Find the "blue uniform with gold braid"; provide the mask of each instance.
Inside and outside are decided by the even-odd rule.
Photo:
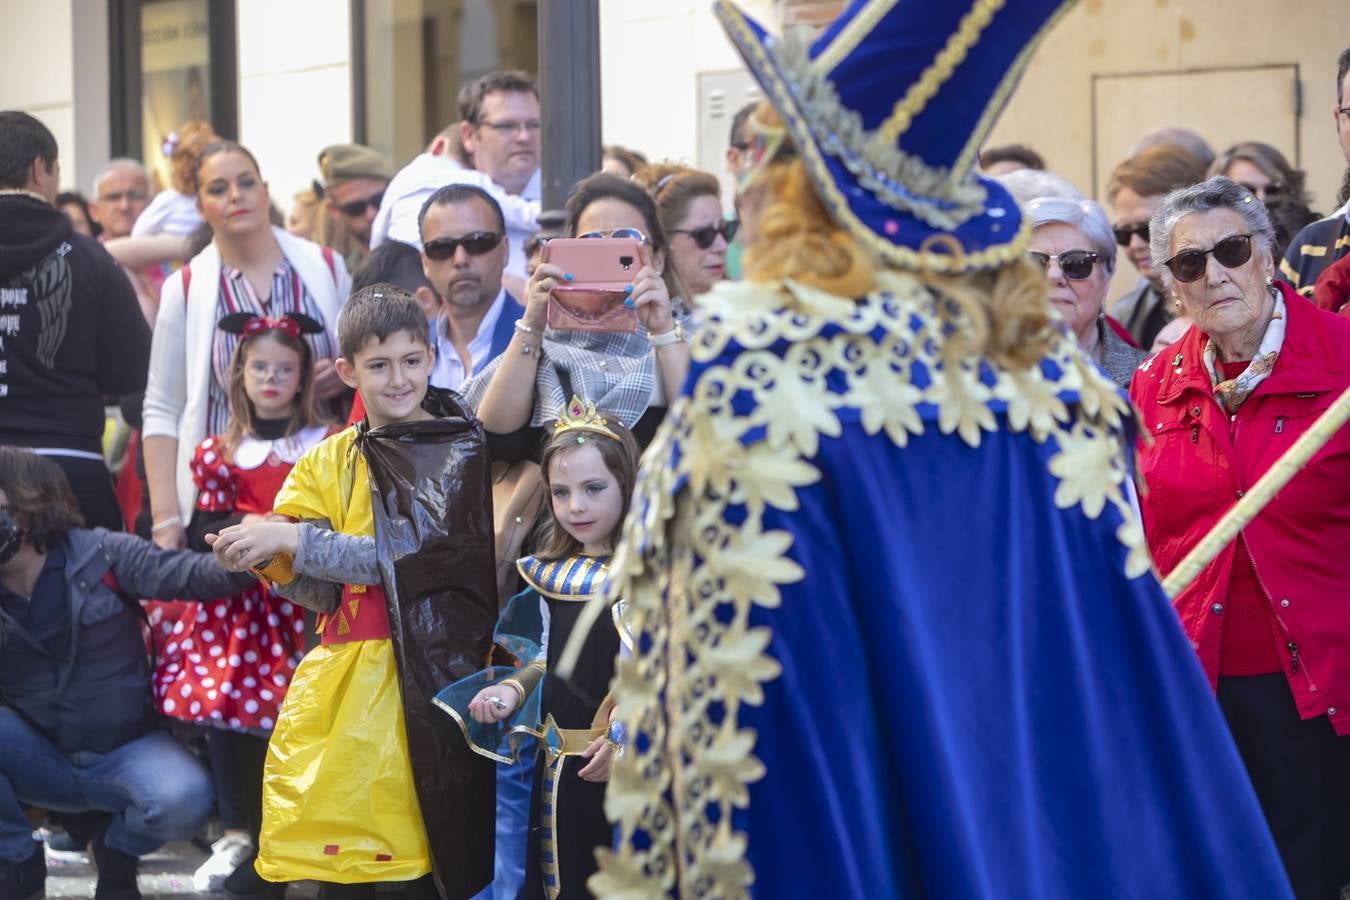
[[[1025,252],[1027,232],[1014,203],[959,159],[982,139],[1038,34],[1063,5],[1045,0],[856,1],[811,48],[786,46],[722,3],[717,11],[784,123],[829,213],[890,265],[866,297],[838,297],[789,281],[720,285],[703,297],[690,377],[648,452],[607,590],[626,599],[637,655],[619,663],[613,696],[629,735],[605,799],[618,839],[589,885],[599,897],[1124,898],[1286,898],[1290,891],[1251,788],[1205,679],[1151,568],[1134,505],[1127,457],[1133,420],[1128,401],[1064,333],[1034,366],[1012,369],[973,355],[943,356],[946,339],[972,324],[934,285],[900,268],[964,272],[992,268]],[[932,132],[939,106],[954,133],[927,159],[905,141],[909,126]],[[903,114],[892,153],[875,142]]]

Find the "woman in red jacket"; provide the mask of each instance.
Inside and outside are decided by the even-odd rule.
[[[1179,340],[1143,362],[1129,389],[1148,435],[1139,444],[1144,527],[1159,573],[1170,571],[1350,383],[1350,322],[1317,309],[1273,277],[1273,232],[1264,207],[1248,191],[1222,176],[1168,194],[1150,222],[1152,256],[1179,311],[1196,323]],[[1334,898],[1350,875],[1350,617],[1350,435],[1350,429],[1339,432],[1175,601],[1175,607],[1216,692],[1299,898]]]

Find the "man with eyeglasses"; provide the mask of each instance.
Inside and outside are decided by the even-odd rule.
[[[148,205],[151,194],[148,173],[138,160],[123,157],[110,160],[99,171],[94,179],[90,211],[91,218],[103,227],[101,238],[105,240],[129,236],[136,220]]]
[[[1315,284],[1324,271],[1350,252],[1350,203],[1346,203],[1327,217],[1309,224],[1298,233],[1288,247],[1279,267],[1281,275],[1302,295],[1312,297]],[[1337,87],[1337,101],[1332,110],[1340,146],[1347,165],[1350,166],[1350,47],[1341,52],[1338,62]]]
[[[102,242],[131,236],[135,222],[148,206],[153,194],[147,169],[137,159],[120,157],[110,160],[101,167],[94,179],[89,207],[91,218],[103,228],[97,239]],[[164,263],[157,263],[138,270],[126,270],[147,320],[153,322],[162,283],[171,270]]]
[[[541,124],[537,86],[530,75],[516,71],[496,71],[467,84],[459,93],[460,121],[451,124],[433,139],[428,148],[397,173],[390,183],[372,229],[371,248],[387,240],[397,240],[421,248],[419,214],[427,199],[444,185],[467,184],[480,188],[495,200],[504,215],[508,243],[505,283],[517,295],[522,295],[526,276],[525,241],[539,229],[537,218],[541,210],[540,145]]]
[[[326,209],[338,216],[358,243],[345,260],[349,271],[354,270],[369,251],[371,243],[372,226],[393,173],[392,166],[386,158],[371,148],[357,144],[340,144],[327,147],[319,154],[319,166],[323,177]]]

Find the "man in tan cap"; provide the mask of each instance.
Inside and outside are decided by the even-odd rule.
[[[357,144],[337,144],[325,148],[319,155],[319,166],[324,184],[327,209],[343,222],[359,246],[355,249],[356,263],[369,251],[372,224],[388,184],[393,174],[393,167],[385,157],[369,147]]]

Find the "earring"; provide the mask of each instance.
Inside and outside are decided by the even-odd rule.
[[[1266,286],[1273,286],[1273,276],[1268,275],[1265,280]]]

